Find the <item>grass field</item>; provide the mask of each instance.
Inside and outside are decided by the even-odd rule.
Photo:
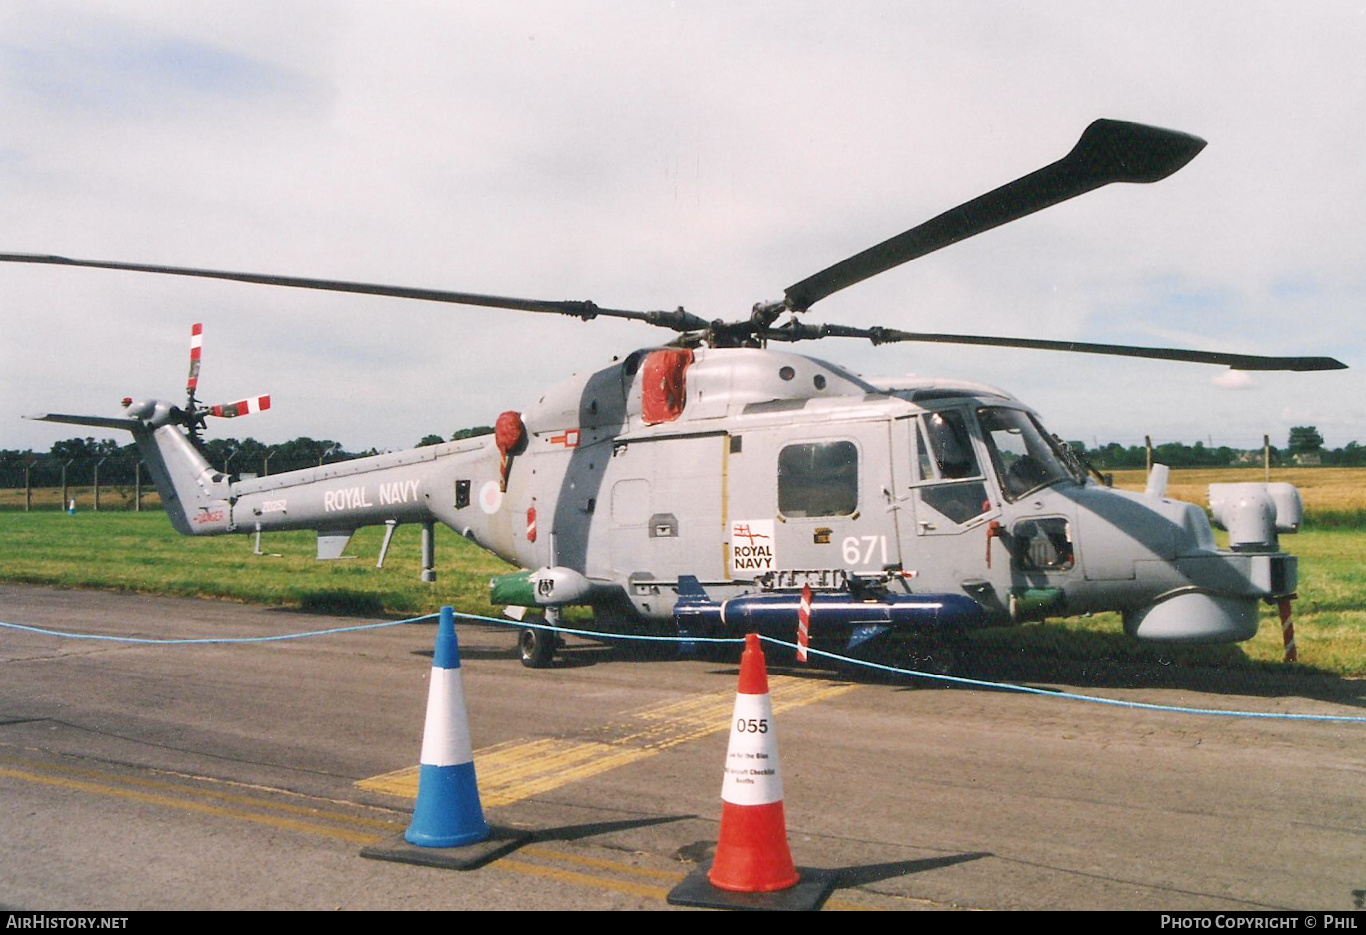
[[[68,504],[63,500],[61,487],[35,487],[28,493],[22,487],[0,489],[0,511],[24,510],[29,505],[33,511],[62,511]],[[137,490],[132,486],[112,485],[102,485],[100,489],[100,511],[134,511]],[[70,485],[67,489],[68,501],[75,498],[77,511],[94,510],[94,487],[87,485]],[[159,511],[161,507],[160,497],[150,481],[145,481],[142,490],[142,511]]]
[[[0,515],[0,580],[66,587],[95,588],[218,598],[367,616],[415,616],[449,604],[471,613],[497,613],[488,600],[487,579],[510,568],[445,528],[437,527],[438,583],[420,583],[420,527],[400,526],[383,570],[375,567],[383,531],[377,527],[358,531],[347,553],[362,557],[333,562],[316,562],[314,533],[272,533],[263,540],[264,557],[255,555],[253,536],[181,538],[159,512],[79,512],[75,515],[34,511]],[[1366,535],[1353,529],[1315,529],[1281,539],[1285,549],[1301,557],[1299,600],[1296,604],[1296,624],[1302,671],[1366,678],[1366,587],[1358,573],[1366,562]],[[1237,646],[1185,647],[1140,642],[1124,637],[1118,615],[1109,614],[985,631],[973,637],[979,649],[998,655],[1242,669],[1281,668],[1282,640],[1274,610],[1266,607],[1258,637]]]
[[[1272,468],[1271,479],[1275,482],[1288,482],[1298,487],[1305,502],[1307,527],[1345,528],[1356,527],[1366,531],[1366,468],[1310,468]],[[1168,493],[1171,497],[1207,507],[1207,488],[1210,483],[1260,482],[1266,478],[1262,469],[1216,469],[1184,469],[1171,471]],[[1142,469],[1113,472],[1116,488],[1140,491],[1146,488],[1146,472]]]
[[[346,554],[364,557],[330,562],[316,562],[316,535],[309,531],[266,534],[262,544],[263,556],[255,555],[253,535],[195,538],[178,535],[161,512],[79,512],[74,515],[38,511],[0,515],[0,579],[66,587],[104,588],[179,596],[200,596],[342,613],[416,615],[450,604],[475,613],[489,612],[487,579],[510,568],[442,526],[437,528],[438,583],[420,582],[420,526],[399,526],[383,570],[375,567],[383,535],[382,526],[358,530]]]

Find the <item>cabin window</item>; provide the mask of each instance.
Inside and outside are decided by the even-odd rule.
[[[833,441],[788,445],[781,450],[778,461],[778,490],[779,512],[788,517],[818,517],[850,515],[858,508],[858,450],[852,441]]]

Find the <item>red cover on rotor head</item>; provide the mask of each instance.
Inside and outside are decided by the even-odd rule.
[[[647,357],[642,368],[642,418],[646,424],[657,424],[676,420],[682,414],[686,401],[686,389],[685,376],[687,367],[694,361],[692,349],[662,349],[651,352]]]

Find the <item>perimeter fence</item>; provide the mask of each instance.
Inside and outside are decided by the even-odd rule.
[[[60,510],[69,509],[111,511],[137,511],[160,508],[161,504],[145,463],[136,456],[114,455],[98,459],[68,459],[36,454],[0,461],[0,510]],[[289,458],[272,456],[257,463],[246,464],[240,459],[215,466],[234,477],[255,477],[319,466],[317,458]]]

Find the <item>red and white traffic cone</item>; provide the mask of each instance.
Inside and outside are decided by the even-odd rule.
[[[669,903],[717,908],[818,909],[834,885],[834,875],[826,871],[798,870],[792,860],[786,833],[781,770],[765,661],[757,633],[746,636],[722,787],[723,808],[718,846],[710,869],[693,873],[669,894]]]
[[[716,857],[708,877],[713,886],[735,892],[769,892],[788,888],[800,881],[787,843],[781,772],[764,656],[756,633],[746,637],[722,787],[723,811]]]

